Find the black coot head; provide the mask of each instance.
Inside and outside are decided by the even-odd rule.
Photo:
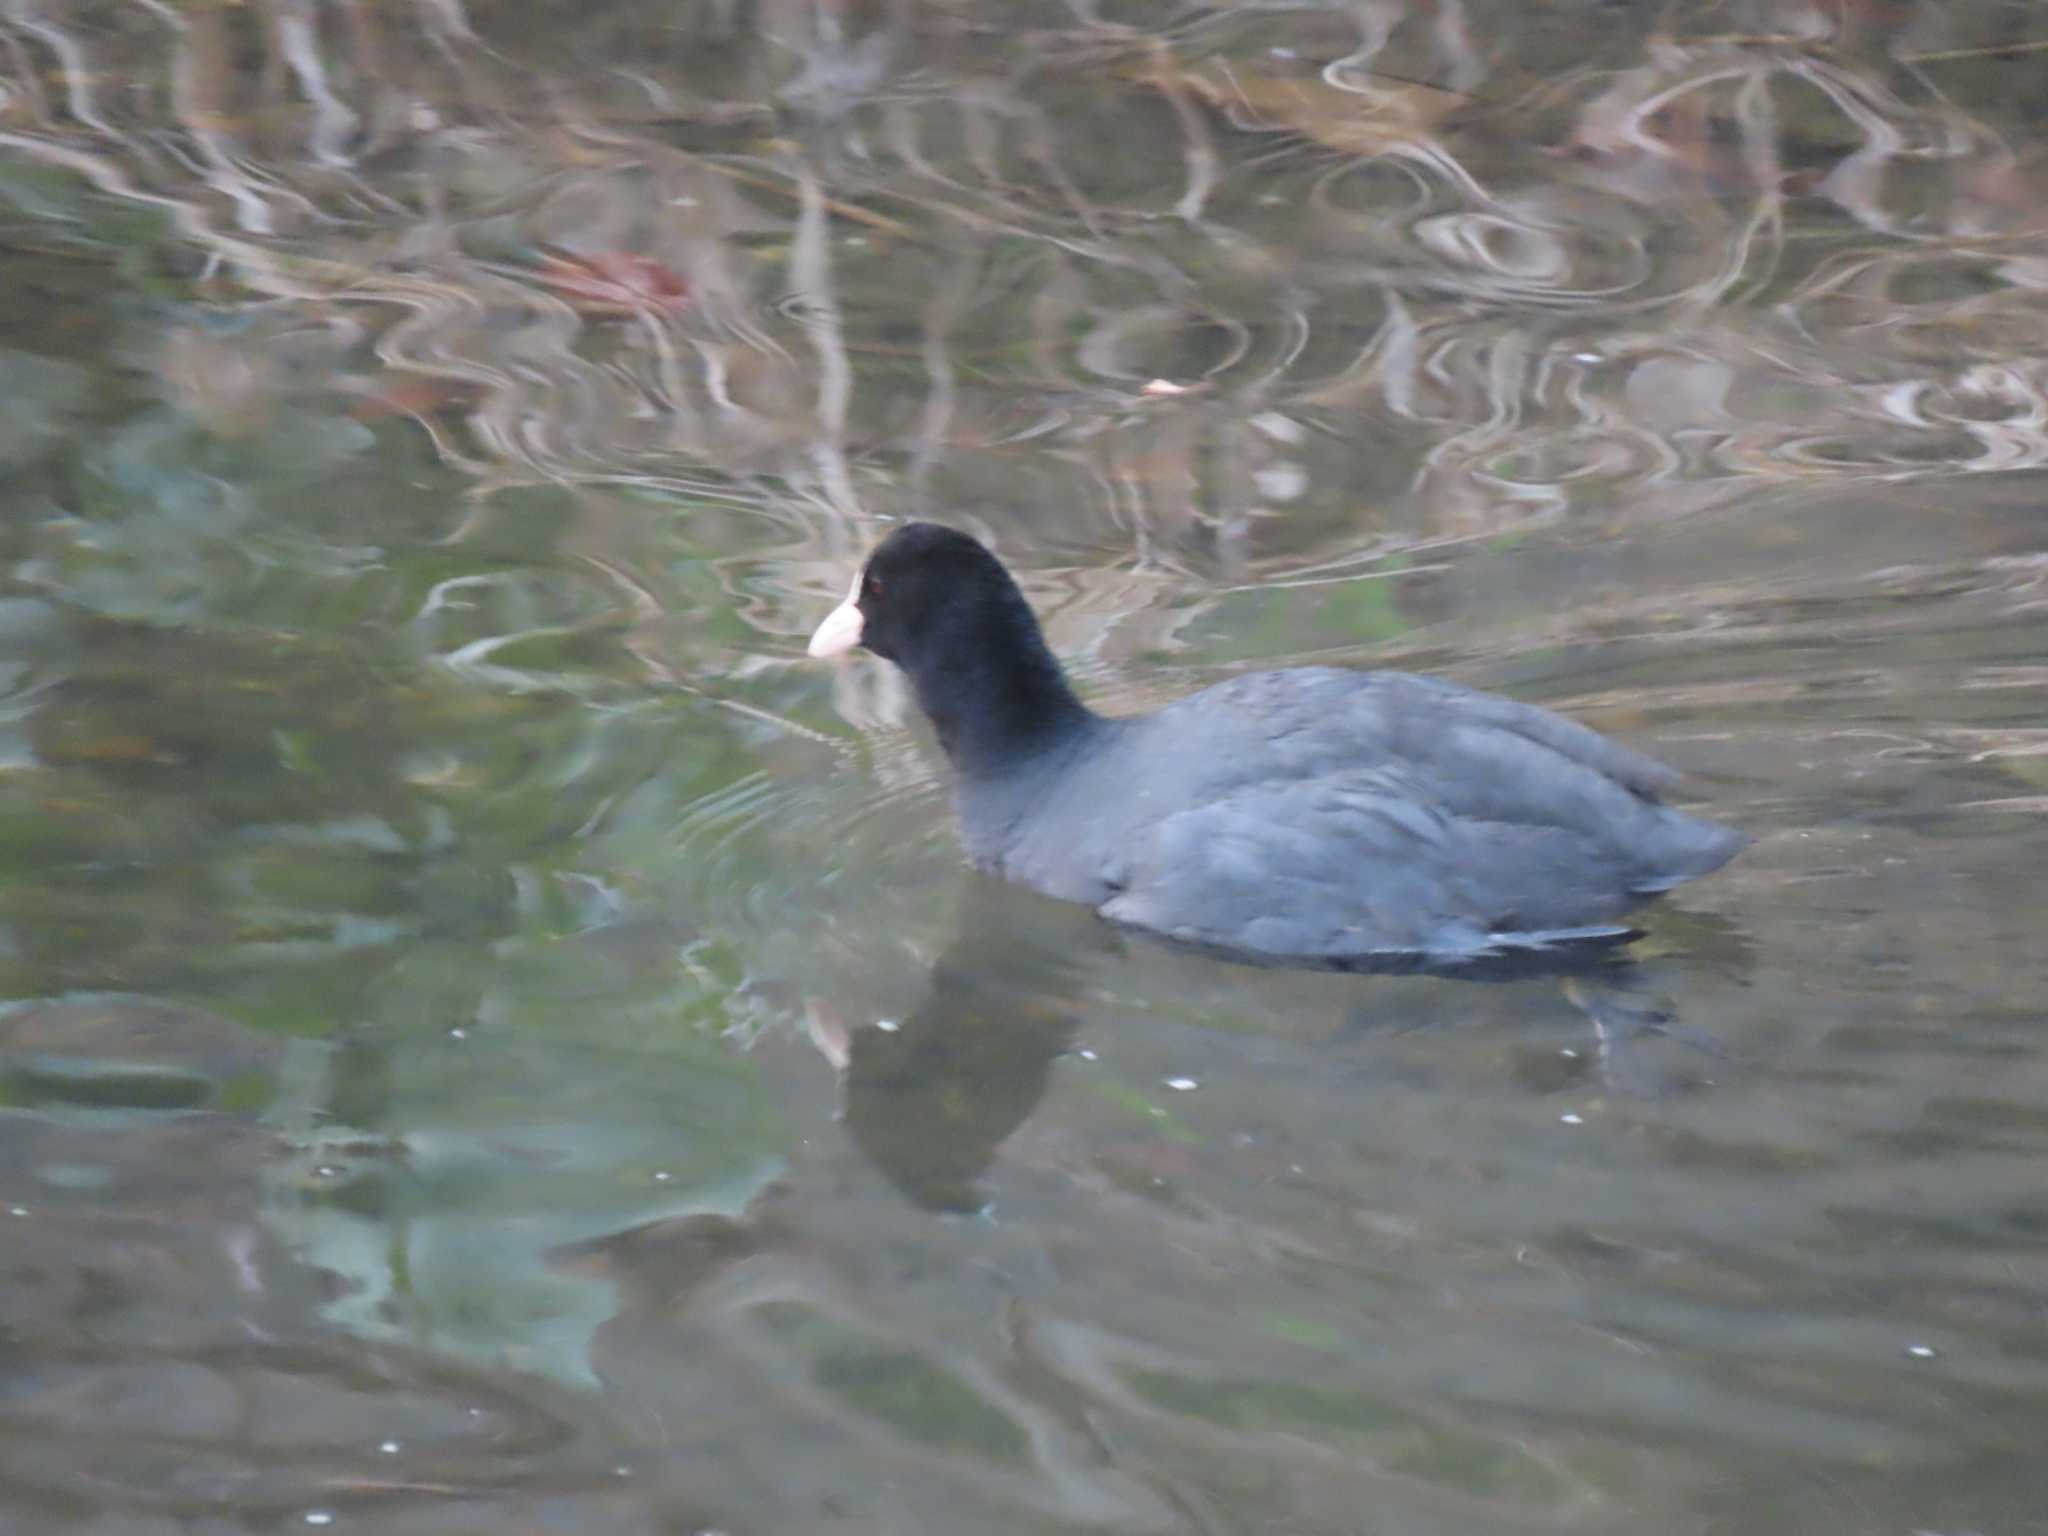
[[[810,641],[810,655],[829,658],[861,645],[902,667],[955,768],[980,777],[1004,772],[1087,729],[1094,718],[1071,692],[1021,591],[997,558],[967,534],[929,523],[909,523],[898,529],[875,549],[845,602],[824,620]]]
[[[921,657],[953,645],[974,643],[989,627],[1031,622],[1015,586],[994,556],[969,535],[939,525],[914,521],[896,530],[873,551],[846,602],[821,625],[810,643],[813,656],[830,656],[860,645],[901,665],[911,666]]]

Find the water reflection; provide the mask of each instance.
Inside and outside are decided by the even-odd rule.
[[[1726,919],[1661,906],[1655,913],[1660,942],[1649,946],[1590,945],[1439,968],[1396,962],[1375,979],[1350,972],[1342,982],[1264,972],[1117,933],[1087,912],[976,876],[966,879],[956,936],[933,964],[918,1003],[901,1018],[841,1021],[821,1047],[843,1077],[842,1115],[852,1141],[906,1196],[921,1206],[958,1213],[982,1210],[990,1198],[980,1177],[1047,1092],[1054,1063],[1082,1035],[1108,1049],[1138,998],[1146,1013],[1234,1016],[1240,1030],[1284,1040],[1307,1036],[1306,1049],[1341,1071],[1347,1040],[1437,1026],[1442,993],[1425,981],[1403,986],[1386,978],[1421,973],[1452,987],[1491,983],[1511,990],[1509,1007],[1539,1018],[1576,1009],[1587,1027],[1577,1043],[1529,1053],[1518,1066],[1519,1079],[1539,1092],[1557,1092],[1589,1079],[1626,1095],[1663,1094],[1697,1082],[1729,1053],[1708,1034],[1687,1026],[1657,1001],[1660,987],[1683,988],[1686,966],[1711,965],[1726,979],[1745,978],[1754,960],[1750,939]],[[1703,1055],[1676,1062],[1654,1045],[1671,1040]],[[1199,1086],[1193,1078],[1176,1077],[1185,1092]]]
[[[1997,3],[1061,4],[166,5],[27,0],[0,10],[0,888],[0,1525],[12,1532],[274,1528],[318,1515],[369,1530],[1303,1530],[1719,1529],[2017,1531],[2037,1522],[2048,1281],[2037,889],[2048,675],[2041,662],[2048,196],[2038,7]],[[1647,1037],[1630,1080],[1555,984],[1257,974],[1110,939],[1082,920],[963,888],[931,759],[885,672],[818,676],[799,648],[882,520],[925,512],[995,539],[1094,703],[1139,709],[1241,665],[1398,664],[1556,706],[1697,772],[1760,845],[1704,894],[1654,911],[1625,1014],[1667,1006],[1728,1054]]]
[[[904,1019],[883,1021],[854,1033],[844,1072],[844,1119],[853,1143],[917,1204],[939,1210],[976,1211],[987,1198],[974,1184],[1006,1138],[1030,1115],[1047,1090],[1052,1066],[1087,1017],[1092,957],[1120,947],[1092,914],[1064,905],[1009,893],[978,877],[968,881],[960,931],[932,967],[923,997]]]
[[[336,1279],[278,1229],[278,1192],[293,1163],[281,1125],[321,1054],[196,1010],[132,996],[104,995],[9,1007],[0,1023],[0,1159],[6,1178],[0,1319],[10,1366],[0,1401],[0,1487],[13,1528],[60,1530],[88,1488],[95,1508],[138,1522],[203,1520],[222,1507],[287,1517],[318,1509],[375,1512],[460,1490],[493,1499],[464,1469],[487,1459],[506,1474],[569,1490],[609,1481],[602,1418],[567,1394],[461,1367],[442,1353],[390,1349],[307,1326]]]
[[[797,493],[776,511],[819,546],[842,542],[831,525],[885,500],[876,456],[905,467],[914,510],[1069,501],[1083,530],[1208,528],[1229,543],[1305,470],[1320,493],[1289,516],[1288,548],[1354,529],[1357,506],[1403,489],[1405,534],[1468,535],[1601,508],[1680,479],[1698,496],[1785,478],[1982,472],[2042,461],[2037,235],[2048,203],[2024,115],[2037,41],[2011,6],[1904,6],[1889,29],[1825,7],[1730,7],[1665,27],[1650,13],[1602,14],[1592,55],[1578,26],[1513,6],[1248,9],[1186,5],[1134,22],[1055,8],[1026,16],[770,3],[746,14],[700,4],[659,26],[622,14],[557,40],[555,22],[502,36],[494,18],[423,6],[340,29],[148,8],[124,29],[57,14],[25,22],[4,135],[14,199],[85,250],[138,249],[172,310],[148,361],[180,413],[229,438],[309,407],[413,426],[482,487],[622,484],[714,505],[755,506],[740,477],[772,472]],[[1260,417],[1346,433],[1363,451],[1280,470]],[[994,29],[1015,67],[997,76],[971,63]],[[537,116],[507,110],[536,76],[552,83]],[[246,76],[233,63],[243,48],[271,62]],[[203,283],[172,276],[197,251]]]

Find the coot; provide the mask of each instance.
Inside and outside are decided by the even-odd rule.
[[[955,773],[955,809],[965,851],[977,867],[1058,898],[1090,904],[1107,920],[1219,953],[1266,963],[1373,969],[1398,959],[1455,963],[1512,951],[1626,936],[1620,917],[1637,904],[1723,865],[1749,841],[1743,833],[1660,804],[1674,771],[1552,712],[1446,682],[1399,672],[1303,667],[1237,676],[1144,716],[1105,718],[1086,708],[1070,688],[1019,588],[1000,562],[971,536],[931,523],[909,523],[876,547],[845,601],[815,631],[809,654],[829,658],[862,645],[904,669]]]

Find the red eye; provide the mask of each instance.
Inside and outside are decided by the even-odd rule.
[[[873,577],[868,577],[864,584],[864,595],[880,596],[883,590],[883,582]]]

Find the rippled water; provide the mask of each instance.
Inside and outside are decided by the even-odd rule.
[[[1733,0],[1694,7],[1472,0],[1271,5],[687,0],[673,5],[20,3],[0,9],[0,999],[0,1527],[11,1533],[470,1532],[2048,1532],[2047,952],[2040,940],[2048,743],[2048,21],[2001,0]],[[959,868],[937,758],[895,674],[807,663],[801,641],[888,521],[921,514],[976,528],[1015,566],[1091,702],[1136,710],[1253,663],[1412,666],[1559,708],[1669,759],[1756,847],[1648,917],[1634,982],[1678,1038],[1618,1041],[1547,976],[1467,980],[1256,972],[1148,947]]]

